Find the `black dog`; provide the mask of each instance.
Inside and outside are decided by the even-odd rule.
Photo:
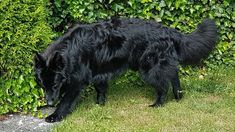
[[[161,106],[165,100],[168,89],[168,84],[172,83],[174,96],[178,100],[182,98],[182,92],[178,75],[178,64],[194,64],[206,57],[215,46],[217,38],[217,31],[215,23],[211,20],[207,19],[202,22],[194,32],[186,35],[182,34],[176,30],[171,28],[165,27],[160,24],[153,21],[149,21],[138,19],[115,18],[110,20],[88,25],[78,25],[74,27],[52,44],[41,54],[36,54],[35,59],[36,80],[44,89],[48,105],[53,105],[60,100],[54,113],[46,118],[46,122],[55,122],[60,120],[73,110],[80,92],[88,84],[92,82],[97,92],[97,104],[104,104],[106,100],[106,94],[109,80],[116,75],[129,68],[140,71],[142,78],[156,89],[156,100],[152,106]]]

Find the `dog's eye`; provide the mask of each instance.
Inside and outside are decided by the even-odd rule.
[[[56,90],[57,88],[57,86],[55,84],[53,87],[52,85],[52,90]]]
[[[148,57],[147,55],[147,60],[150,60],[154,58],[152,57],[154,56],[150,55]]]

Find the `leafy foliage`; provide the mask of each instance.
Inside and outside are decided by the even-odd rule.
[[[66,16],[72,20],[65,20],[67,21],[74,22],[77,20],[88,23],[94,22],[98,20],[108,18],[115,15],[121,16],[132,17],[136,17],[144,19],[153,19],[166,25],[177,29],[183,32],[188,33],[194,30],[199,23],[205,18],[210,18],[215,19],[220,32],[220,38],[219,43],[216,49],[206,62],[207,65],[211,67],[225,64],[226,65],[230,65],[234,63],[235,57],[235,39],[234,35],[235,31],[235,3],[230,0],[226,0],[222,1],[218,0],[214,1],[215,0],[189,0],[191,1],[183,0],[178,0],[174,1],[170,0],[130,0],[126,1],[116,0],[97,0],[99,1],[91,0],[65,0],[62,6],[60,1],[56,0],[50,4],[57,7],[57,10],[54,10],[55,13],[62,10],[63,14],[56,14],[57,16],[60,15],[62,19],[66,11]],[[52,24],[59,21],[56,19],[51,19]],[[63,8],[63,5],[66,5],[66,8]],[[65,25],[63,29],[66,29]],[[52,14],[53,18],[55,15]]]
[[[36,89],[37,86],[34,80],[32,68],[33,63],[33,54],[37,51],[45,48],[47,44],[51,41],[50,38],[53,34],[53,33],[48,25],[46,20],[47,12],[45,12],[45,0],[36,0],[38,1],[26,0],[23,1],[19,0],[5,0],[0,2],[0,68],[0,107],[0,114],[9,112],[28,111],[36,111],[36,107],[44,104],[41,98],[43,94],[41,90]]]

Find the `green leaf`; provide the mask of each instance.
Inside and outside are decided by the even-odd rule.
[[[178,9],[180,5],[180,1],[178,0],[175,2],[175,6],[177,10]]]
[[[35,88],[36,84],[37,85],[35,81],[31,79],[29,82],[31,88]]]
[[[141,0],[141,4],[142,3],[152,2],[152,0]]]
[[[165,1],[162,0],[159,5],[160,8],[161,6],[161,8],[166,6]]]
[[[19,80],[19,84],[23,84],[22,83],[24,80],[23,75],[20,75]]]

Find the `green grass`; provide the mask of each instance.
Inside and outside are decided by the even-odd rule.
[[[161,131],[167,132],[184,131],[217,131],[221,132],[226,131],[235,131],[235,69],[219,69],[212,72],[207,72],[203,79],[199,77],[200,71],[191,76],[181,76],[181,83],[185,93],[183,99],[177,103],[174,99],[171,90],[170,91],[165,106],[160,108],[150,108],[147,106],[153,102],[154,96],[153,88],[146,86],[141,87],[127,84],[120,84],[118,85],[113,83],[109,88],[108,95],[108,100],[105,106],[99,106],[94,103],[95,94],[91,95],[80,104],[75,112],[53,128],[53,131],[57,132],[75,132],[86,131],[90,132],[95,131],[99,131],[103,132],[110,131],[110,132],[117,131],[148,131],[152,132]]]

